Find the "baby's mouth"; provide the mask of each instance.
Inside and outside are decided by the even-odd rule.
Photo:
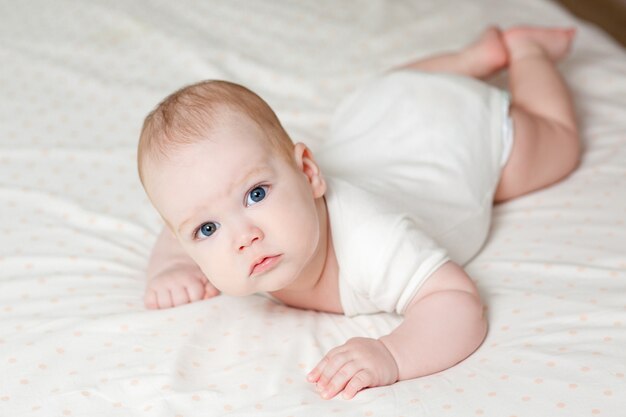
[[[274,268],[282,259],[282,254],[278,254],[280,255],[267,256],[259,258],[252,264],[250,269],[249,276],[251,278],[255,277]]]

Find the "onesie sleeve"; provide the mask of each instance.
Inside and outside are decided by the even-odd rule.
[[[348,316],[385,312],[403,314],[408,304],[428,277],[449,259],[447,251],[425,232],[420,220],[389,205],[379,196],[341,180],[327,178],[328,187],[326,196],[334,249],[339,266],[339,291],[344,314]]]
[[[450,259],[446,251],[442,248],[431,238],[419,229],[412,218],[403,215],[396,223],[387,245],[382,252],[381,265],[376,276],[370,276],[367,295],[371,302],[382,311],[404,314],[407,306],[423,284],[435,271]]]

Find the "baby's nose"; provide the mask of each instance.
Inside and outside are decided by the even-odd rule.
[[[254,226],[242,232],[238,240],[238,244],[237,245],[240,252],[246,248],[251,246],[254,242],[262,240],[264,236],[262,231],[258,227]]]

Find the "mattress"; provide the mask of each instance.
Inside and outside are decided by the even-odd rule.
[[[0,5],[0,408],[0,416],[282,416],[506,416],[625,416],[626,404],[626,52],[607,36],[546,0],[474,1],[451,0],[345,1],[149,1],[93,0],[88,2],[31,0]],[[140,187],[135,164],[138,135],[144,116],[163,97],[183,85],[209,78],[227,79],[250,87],[270,103],[295,141],[307,142],[314,152],[324,144],[333,111],[339,100],[367,79],[405,61],[463,46],[490,23],[506,27],[520,23],[577,26],[578,34],[571,56],[559,65],[575,97],[585,150],[580,168],[562,183],[495,207],[489,238],[481,253],[465,268],[476,282],[487,309],[490,332],[481,347],[462,363],[437,374],[361,391],[353,400],[322,400],[305,377],[327,351],[354,336],[379,337],[396,327],[402,318],[388,313],[353,317],[293,309],[259,296],[240,298],[222,296],[169,310],[146,310],[142,300],[148,255],[163,224]]]

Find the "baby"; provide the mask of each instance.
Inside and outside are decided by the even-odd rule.
[[[520,26],[503,31],[491,26],[475,42],[461,50],[416,61],[381,76],[350,96],[337,110],[330,138],[317,159],[304,143],[293,143],[268,105],[255,94],[241,86],[222,81],[206,81],[186,87],[166,98],[145,120],[138,149],[139,175],[148,196],[166,224],[157,240],[149,264],[145,303],[148,308],[167,308],[223,294],[238,296],[265,293],[288,306],[349,315],[386,311],[403,315],[403,322],[389,334],[377,339],[356,337],[329,351],[307,376],[325,400],[341,393],[349,400],[360,390],[435,373],[457,364],[477,349],[486,336],[487,323],[477,288],[461,266],[477,253],[487,237],[492,205],[541,189],[566,177],[578,164],[581,151],[572,100],[554,64],[568,54],[575,30]],[[509,72],[510,95],[481,81],[507,68]]]

